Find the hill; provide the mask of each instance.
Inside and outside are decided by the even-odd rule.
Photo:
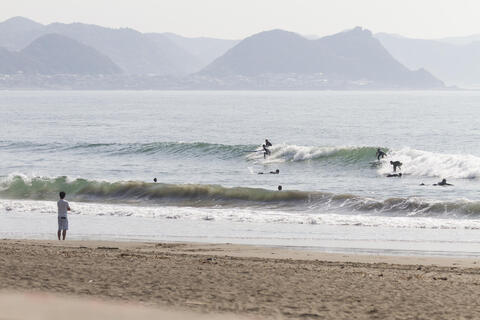
[[[53,33],[65,36],[95,49],[102,54],[108,57],[127,74],[185,75],[196,71],[204,65],[186,50],[177,45],[166,36],[159,34],[152,36],[143,34],[135,30],[126,28],[116,29],[81,23],[66,24],[62,23],[53,23],[46,26],[25,18],[17,17],[0,23],[0,46],[13,51],[20,51],[36,39],[44,35]]]
[[[471,86],[480,84],[480,42],[475,42],[457,45],[437,40],[413,39],[383,33],[375,34],[375,37],[380,40],[383,46],[399,61],[410,68],[424,68],[430,71],[436,76],[440,78],[450,85]]]
[[[107,57],[101,54],[96,50],[67,37],[56,34],[48,34],[37,39],[20,52],[22,55],[36,62],[38,73],[45,74],[112,74],[121,73],[121,69],[116,65]]]
[[[378,40],[373,37],[370,31],[358,27],[351,30],[315,40],[309,40],[295,33],[281,30],[266,31],[252,36],[239,43],[200,72],[200,74],[215,77],[229,77],[237,75],[252,77],[267,74],[322,74],[326,82],[350,82],[361,81],[375,87],[410,88],[438,88],[443,86],[442,82],[431,75],[426,70],[411,71],[393,58],[381,44]]]
[[[0,23],[0,47],[3,47],[11,51],[18,51],[22,49],[30,43],[42,33],[43,25],[29,19],[21,17],[14,17]]]
[[[122,70],[117,66],[107,57],[101,54],[94,49],[84,45],[72,39],[56,34],[48,34],[37,39],[24,49],[20,51],[10,51],[4,48],[0,48],[0,74],[41,74],[45,75],[66,74],[75,74],[79,75],[94,74],[118,74]]]
[[[163,33],[162,35],[166,36],[170,40],[180,47],[184,49],[194,56],[202,65],[200,66],[204,67],[222,55],[238,43],[240,41],[236,40],[220,39],[204,37],[197,37],[193,38],[185,37],[172,33]]]

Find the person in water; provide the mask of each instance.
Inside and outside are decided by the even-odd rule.
[[[387,174],[386,177],[402,177],[402,173],[397,173],[399,174]]]
[[[276,171],[271,171],[268,173],[273,174],[279,174],[280,170],[279,172],[279,169],[274,170]],[[258,174],[264,174],[264,172],[258,172]]]
[[[393,167],[393,170],[395,173],[397,168],[401,169],[402,163],[399,161],[390,161],[390,163]]]
[[[265,144],[263,144],[262,147],[264,151],[264,159],[271,154],[271,152]]]
[[[157,183],[157,178],[155,178],[153,179],[154,183]]]
[[[454,186],[451,184],[447,183],[447,181],[444,177],[444,179],[441,180],[443,181],[436,183],[438,184],[433,184],[433,186]]]
[[[283,189],[281,185],[279,185],[277,189],[279,190],[277,191],[282,191],[282,189]]]
[[[267,147],[271,147],[272,146],[271,142],[267,139],[265,139],[265,144]]]
[[[379,148],[378,147],[376,154],[377,160],[381,160],[380,159],[385,157],[386,155],[386,153]]]

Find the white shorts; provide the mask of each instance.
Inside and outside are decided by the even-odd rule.
[[[58,217],[58,231],[64,230],[68,230],[68,221],[67,217]]]

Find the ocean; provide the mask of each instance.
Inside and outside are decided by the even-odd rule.
[[[480,146],[477,141],[480,134],[480,92],[452,91],[352,92],[280,91],[0,91],[0,237],[54,239],[56,235],[56,202],[59,190],[65,191],[72,207],[69,238],[156,241],[192,241],[225,242],[294,247],[335,252],[476,256],[480,254]],[[401,178],[385,176],[393,171],[389,161],[402,161]],[[261,146],[267,138],[272,142],[271,154],[264,158]],[[388,155],[378,162],[375,156],[377,148],[382,148]],[[445,177],[453,186],[433,186]],[[279,175],[268,173],[279,169]]]

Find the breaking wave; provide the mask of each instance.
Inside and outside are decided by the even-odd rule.
[[[382,160],[382,165],[378,172],[384,174],[390,172],[392,168],[388,161],[397,160],[402,162],[402,172],[410,175],[421,176],[447,178],[470,179],[475,179],[480,177],[480,157],[467,154],[445,154],[419,150],[408,148],[404,148],[397,150],[391,150],[386,158]]]
[[[270,148],[271,154],[264,159],[263,150],[257,145],[232,145],[197,142],[190,143],[184,142],[123,143],[77,143],[73,144],[59,143],[50,143],[16,142],[0,141],[0,151],[32,152],[39,153],[65,152],[78,154],[91,155],[115,156],[120,157],[125,156],[156,157],[160,156],[175,157],[181,159],[198,159],[203,158],[228,160],[232,159],[262,164],[286,162],[300,162],[311,161],[328,165],[371,167],[373,163],[379,165],[377,169],[379,174],[390,173],[392,168],[388,161],[397,160],[403,163],[402,172],[411,175],[432,177],[466,179],[475,179],[480,177],[480,157],[468,154],[449,154],[426,151],[409,148],[393,149],[382,148],[388,155],[378,163],[374,162],[377,147],[371,146],[302,146],[286,144],[276,144]]]
[[[243,159],[249,161],[266,163],[271,162],[292,162],[312,160],[320,160],[354,163],[375,160],[376,147],[365,146],[361,147],[341,146],[343,147],[302,146],[283,144],[277,144],[270,148],[272,154],[264,160],[262,148],[257,145],[246,144],[242,145],[231,145],[200,142],[163,142],[141,143],[78,143],[72,144],[54,143],[12,142],[4,141],[0,143],[0,150],[10,150],[30,152],[70,152],[84,154],[102,154],[115,156],[130,155],[162,155],[177,156],[183,158],[213,157],[219,159]]]
[[[394,216],[443,216],[465,218],[478,218],[480,214],[480,201],[462,200],[445,202],[439,201],[430,201],[419,198],[392,198],[381,200],[362,197],[350,194],[335,194],[326,192],[286,191],[281,192],[259,188],[237,187],[229,188],[217,185],[181,184],[160,184],[131,181],[110,182],[81,179],[70,180],[66,177],[48,178],[39,177],[28,179],[21,176],[13,176],[3,181],[0,185],[0,194],[1,198],[44,200],[57,200],[59,191],[66,191],[69,199],[76,201],[135,204],[142,205],[168,205],[202,207],[258,207],[271,209],[287,207],[291,210],[297,210],[322,213],[327,212],[356,213]]]

